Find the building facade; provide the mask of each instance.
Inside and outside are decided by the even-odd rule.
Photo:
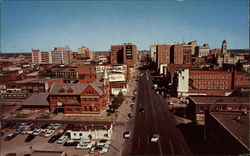
[[[108,106],[109,102],[109,85],[108,83],[104,81],[104,82],[97,81],[93,83],[79,84],[55,84],[51,90],[49,94],[50,111],[53,112],[62,112],[66,114],[98,114]]]
[[[199,46],[195,47],[195,56],[198,57],[205,57],[209,55],[210,53],[210,49],[208,44],[204,44],[203,46]]]
[[[111,63],[118,64],[126,64],[132,67],[133,66],[137,63],[137,47],[131,43],[126,43],[122,45],[112,45],[111,48]]]
[[[175,64],[183,64],[183,45],[179,44],[174,44],[176,45],[172,45],[170,51],[170,56],[171,54],[170,59],[170,63]]]
[[[183,47],[183,64],[191,64],[192,49],[192,45],[190,45],[184,44]]]
[[[161,64],[170,64],[170,51],[171,45],[156,45],[156,57],[157,69],[159,69]]]

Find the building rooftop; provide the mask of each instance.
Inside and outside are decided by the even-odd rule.
[[[20,83],[46,83],[52,80],[55,80],[59,78],[51,78],[37,79],[33,78],[31,79],[27,79],[16,81],[13,82]]]
[[[47,93],[40,93],[38,94],[32,94],[32,96],[28,98],[21,103],[21,105],[26,106],[35,106],[33,105],[40,106],[49,106],[49,104],[47,98],[49,94]]]
[[[91,130],[89,131],[100,130],[106,130],[110,129],[111,125],[112,124],[94,124],[96,125],[90,124],[85,124],[83,125],[72,125],[72,127],[70,127],[70,130],[73,131],[87,131]]]
[[[237,97],[221,96],[190,96],[189,98],[196,104],[250,104],[249,102],[250,102],[249,98],[245,97]]]
[[[81,84],[56,84],[51,88],[50,95],[52,94],[63,95],[78,95],[84,91],[89,85],[93,87],[98,93],[100,95],[104,94],[103,93],[103,91],[98,87],[102,86],[102,83],[98,81],[96,81],[96,82],[88,84],[89,83]],[[60,92],[60,90],[63,88],[65,90],[64,92]],[[72,90],[73,91],[69,91],[70,87]]]
[[[249,136],[249,114],[236,113],[228,112],[213,112],[212,111],[211,116],[216,120],[228,131],[240,142],[249,149],[250,149],[250,146],[249,141],[250,143]]]

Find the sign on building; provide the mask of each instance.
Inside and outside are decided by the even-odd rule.
[[[132,45],[127,45],[126,48],[126,58],[128,59],[132,59]]]
[[[125,81],[125,75],[123,74],[113,74],[109,75],[109,81],[112,82],[121,81]]]
[[[127,70],[127,65],[119,65],[117,66],[96,66],[96,73],[103,73],[106,67],[107,72],[114,72],[125,73]]]

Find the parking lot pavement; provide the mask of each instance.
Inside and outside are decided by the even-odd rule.
[[[33,150],[46,150],[44,151],[52,150],[56,150],[56,151],[60,150],[64,151],[67,155],[67,156],[71,156],[76,155],[82,156],[89,153],[89,150],[75,149],[75,147],[74,146],[70,147],[63,146],[62,144],[52,143],[48,143],[49,138],[45,138],[43,137],[37,136],[30,142],[24,142],[27,137],[27,135],[17,135],[16,137],[9,141],[4,141],[5,136],[15,131],[16,130],[10,129],[5,129],[5,133],[4,136],[1,137],[1,144],[0,146],[1,156],[4,156],[9,153],[17,153],[17,156],[22,156],[25,154],[31,154],[31,146]]]

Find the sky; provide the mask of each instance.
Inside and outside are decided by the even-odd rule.
[[[169,44],[188,42],[196,40],[200,46],[205,43],[209,44],[211,49],[216,48],[220,48],[223,40],[227,41],[229,49],[242,49],[249,48],[249,33],[248,0],[139,0],[135,1],[129,0],[97,0],[93,1],[87,0],[79,1],[41,1],[43,0],[32,1],[12,0],[10,1],[5,0],[1,2],[1,52],[31,52],[31,48],[46,51],[53,49],[53,47],[62,47],[69,46],[71,50],[75,51],[82,46],[86,46],[95,51],[104,51],[109,50],[111,45],[117,45],[125,43],[131,43],[136,44],[139,50],[149,49],[150,44],[156,43],[165,44]]]

